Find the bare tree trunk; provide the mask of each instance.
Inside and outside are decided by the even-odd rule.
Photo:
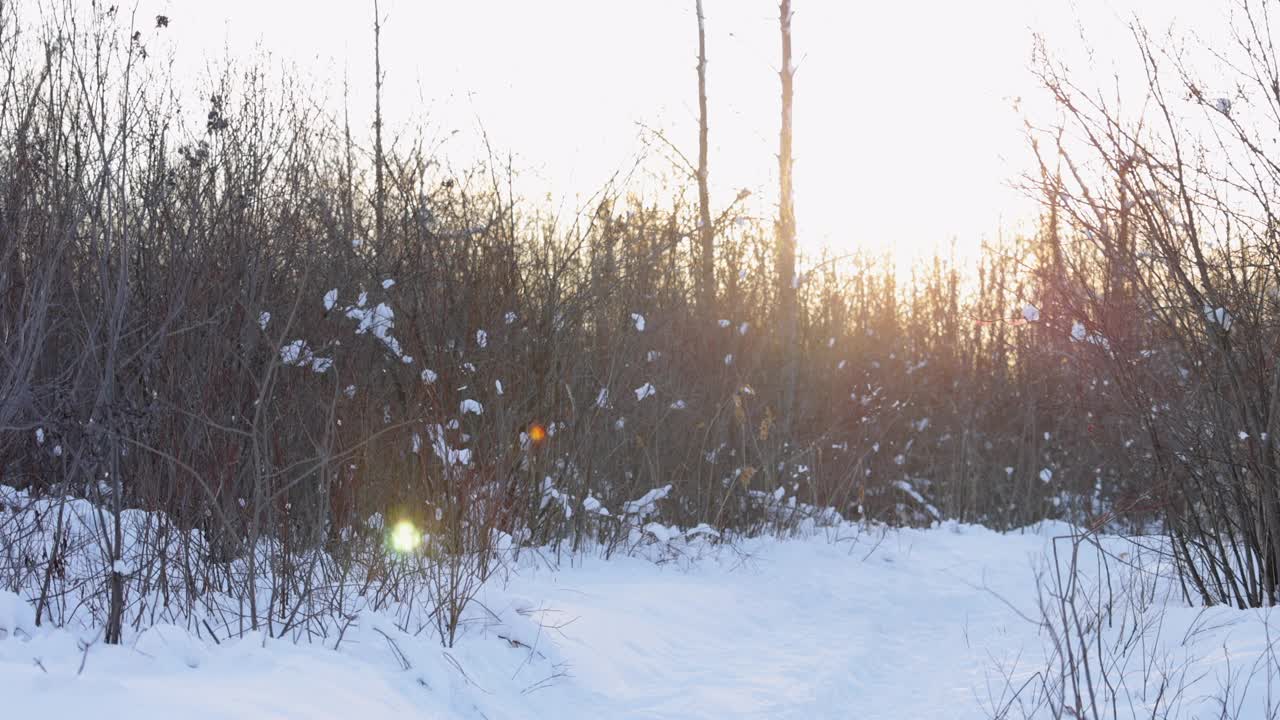
[[[349,85],[344,71],[343,116],[344,146],[343,165],[344,169],[342,207],[342,218],[344,241],[349,245],[354,237],[355,197],[355,174],[353,146],[351,134],[349,114]]]
[[[708,117],[706,87],[706,54],[704,17],[702,0],[696,0],[696,9],[698,28],[698,51],[699,137],[698,189],[699,193],[699,235],[701,247],[700,288],[701,309],[706,316],[711,316],[717,292],[715,276],[715,234],[711,218],[708,182]]]
[[[383,122],[381,105],[383,78],[380,59],[380,34],[381,30],[379,5],[378,0],[374,0],[375,20],[374,30],[375,34],[375,120],[374,124],[375,136],[374,160],[375,166],[375,233],[374,242],[380,248],[384,229],[384,182],[383,167],[384,161],[382,132]]]
[[[120,225],[115,242],[118,253],[118,267],[110,301],[111,311],[108,321],[103,372],[98,406],[108,428],[118,422],[116,405],[122,400],[117,395],[120,382],[120,365],[129,300],[131,233],[128,208],[129,188],[128,166],[131,126],[130,95],[134,54],[130,51],[124,70],[124,86],[121,94],[119,175],[117,187]],[[110,456],[106,465],[110,470],[112,534],[106,548],[109,562],[109,606],[104,638],[106,644],[121,644],[123,633],[124,596],[122,515],[124,508],[120,439],[117,432],[110,432],[105,444]],[[111,251],[109,245],[104,243],[103,273],[109,272],[109,263],[104,256]],[[104,149],[104,160],[108,157]]]
[[[792,121],[794,69],[792,63],[791,40],[791,25],[792,13],[790,0],[780,0],[780,27],[782,47],[780,74],[782,94],[779,164],[780,193],[777,232],[777,278],[779,293],[780,326],[784,360],[783,395],[781,414],[784,427],[789,430],[794,410],[798,372],[798,326],[797,279],[795,274],[796,238],[793,186]]]

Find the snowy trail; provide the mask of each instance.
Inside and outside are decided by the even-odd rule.
[[[932,530],[890,532],[873,551],[874,536],[835,545],[820,537],[782,542],[762,538],[690,563],[659,565],[639,558],[587,558],[554,571],[528,557],[506,584],[487,587],[478,602],[506,623],[472,626],[466,639],[447,653],[426,636],[396,635],[395,628],[370,617],[346,637],[340,651],[256,637],[206,646],[175,627],[137,639],[134,647],[93,646],[85,655],[70,632],[41,632],[29,640],[0,640],[0,697],[14,701],[15,717],[189,718],[549,718],[860,718],[987,718],[982,696],[988,677],[996,681],[992,658],[1031,657],[1040,649],[1035,627],[1015,616],[984,584],[1028,611],[1034,592],[1033,567],[1048,540],[1042,535],[999,535],[979,528],[951,526]],[[520,629],[537,653],[499,639]],[[393,635],[410,669],[388,649]],[[534,609],[529,620],[515,609]]]
[[[757,539],[698,558],[660,565],[637,557],[580,558],[553,571],[537,553],[525,552],[508,580],[484,587],[458,645],[445,651],[430,633],[407,633],[385,614],[363,613],[335,651],[332,637],[311,644],[271,639],[258,632],[210,645],[173,626],[158,626],[111,648],[93,641],[96,634],[31,626],[29,605],[0,591],[0,716],[145,720],[420,718],[444,720],[571,719],[701,720],[715,718],[981,720],[1008,695],[1001,668],[1017,667],[1015,684],[1043,665],[1040,629],[1017,612],[1032,613],[1036,600],[1035,572],[1053,535],[1067,532],[1063,526],[1047,526],[1037,533],[1000,535],[980,528],[948,524],[928,531],[904,530],[835,545],[821,537],[784,541]],[[1171,606],[1159,623],[1164,635],[1147,637],[1177,658],[1189,657],[1187,688],[1173,717],[1217,717],[1214,698],[1231,676],[1263,658],[1274,635],[1267,612]],[[1240,717],[1266,717],[1273,679],[1264,668]],[[1138,711],[1165,686],[1155,675],[1151,695],[1129,695]],[[1152,663],[1130,656],[1135,674]],[[1129,690],[1145,691],[1139,677],[1130,676]]]
[[[637,561],[615,560],[560,574],[561,587],[549,590],[541,577],[513,582],[513,592],[545,598],[547,625],[572,619],[556,642],[573,667],[574,685],[597,691],[588,705],[578,704],[574,717],[596,717],[626,709],[625,717],[646,718],[949,718],[988,717],[979,701],[989,676],[996,681],[989,651],[1001,656],[1036,649],[1035,629],[1017,617],[983,585],[1006,597],[1026,597],[1033,586],[1033,562],[1046,541],[1042,536],[999,536],[966,527],[959,533],[894,533],[867,560],[868,540],[852,548],[811,541],[770,544],[743,569],[697,567],[689,572],[628,567]]]

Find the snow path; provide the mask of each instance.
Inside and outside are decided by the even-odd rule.
[[[0,693],[7,717],[185,718],[445,718],[661,718],[665,719],[738,718],[986,718],[985,683],[999,679],[992,661],[1022,652],[1024,663],[1040,651],[1035,627],[1015,616],[984,584],[1028,611],[1034,594],[1033,569],[1047,542],[1045,535],[1001,535],[975,527],[949,526],[927,531],[903,530],[836,544],[821,537],[781,542],[759,538],[697,560],[658,565],[636,557],[584,558],[553,571],[529,552],[507,582],[487,586],[477,604],[493,614],[494,622],[472,624],[457,648],[444,652],[430,637],[399,634],[387,620],[369,616],[347,635],[339,651],[254,636],[207,646],[174,627],[159,628],[123,647],[93,646],[83,654],[71,632],[40,630],[28,639],[0,639]],[[501,637],[517,635],[537,650],[512,646]],[[410,669],[389,649],[393,636]]]
[[[586,567],[559,573],[557,588],[548,589],[545,578],[522,578],[511,585],[514,593],[545,598],[544,624],[572,621],[556,640],[578,687],[595,691],[588,704],[578,703],[574,717],[601,717],[626,708],[626,718],[986,718],[981,698],[988,679],[997,680],[991,658],[1039,648],[1034,628],[1014,615],[986,586],[1005,597],[1026,598],[1034,591],[1033,566],[1047,540],[1033,536],[999,536],[975,527],[952,531],[892,533],[871,553],[875,538],[862,538],[857,546],[832,545],[820,540],[761,544],[759,554],[738,568],[697,566],[689,571],[635,567],[637,560],[590,561]]]
[[[986,719],[1004,696],[1001,667],[1017,666],[1016,684],[1043,664],[1040,630],[1007,605],[1029,614],[1035,605],[1035,574],[1052,536],[1067,530],[1050,524],[1037,533],[1000,535],[977,527],[948,525],[927,531],[905,530],[834,544],[821,537],[784,541],[759,539],[661,565],[636,557],[580,558],[553,571],[537,552],[522,552],[517,572],[484,588],[456,647],[444,651],[430,633],[405,633],[390,616],[363,612],[334,652],[334,637],[312,644],[270,639],[259,633],[208,644],[173,626],[156,626],[118,646],[104,647],[89,630],[87,651],[74,631],[32,627],[30,607],[14,594],[0,592],[0,717],[139,719],[349,720],[353,718],[471,720],[606,718],[692,720],[713,718]],[[1177,658],[1188,658],[1186,691],[1171,717],[1217,717],[1216,695],[1231,681],[1243,692],[1241,669],[1262,667],[1239,718],[1269,717],[1275,665],[1257,665],[1277,635],[1269,612],[1169,606],[1159,622],[1164,634],[1149,639]],[[1162,675],[1129,675],[1127,683],[1138,717],[1150,697],[1165,697]],[[1129,656],[1133,674],[1166,661]]]

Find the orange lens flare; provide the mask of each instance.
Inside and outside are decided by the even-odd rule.
[[[531,441],[536,444],[539,444],[546,440],[547,434],[545,429],[541,424],[535,423],[529,427],[528,435]]]

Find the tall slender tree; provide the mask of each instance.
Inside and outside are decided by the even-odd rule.
[[[375,244],[380,246],[383,235],[385,208],[384,198],[383,147],[383,121],[381,101],[382,97],[383,77],[380,59],[381,19],[378,0],[374,0],[375,20],[374,28],[375,42],[375,119],[374,126],[375,136],[374,140],[375,186]]]
[[[699,286],[701,306],[704,313],[710,315],[716,299],[715,258],[715,230],[712,224],[708,183],[708,117],[706,83],[706,50],[705,19],[702,0],[696,0],[696,10],[698,29],[698,62],[697,66],[699,114],[699,157],[697,173],[699,197],[699,233],[701,256]]]
[[[777,229],[777,274],[781,339],[783,343],[784,377],[782,417],[784,423],[790,424],[794,410],[798,371],[798,343],[799,309],[797,299],[798,279],[795,272],[796,256],[796,226],[794,202],[792,137],[793,127],[793,89],[795,70],[792,60],[791,22],[793,14],[790,0],[780,0],[780,28],[782,48],[780,74],[781,84],[781,119],[779,153],[778,157],[780,189]]]

